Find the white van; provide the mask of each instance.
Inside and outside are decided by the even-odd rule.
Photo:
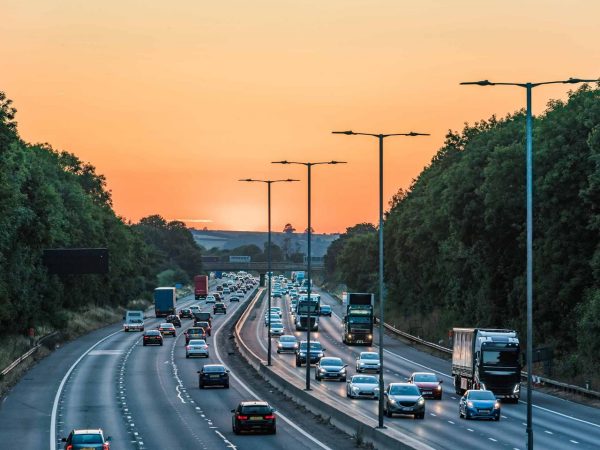
[[[124,321],[123,328],[125,332],[132,331],[144,331],[144,316],[143,311],[139,310],[133,310],[131,311],[127,311],[124,317]]]

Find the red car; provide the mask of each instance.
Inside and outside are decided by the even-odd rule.
[[[423,397],[433,398],[438,400],[442,400],[442,387],[441,385],[443,381],[438,379],[434,373],[422,372],[415,372],[409,377],[408,382],[416,385],[419,389]]]

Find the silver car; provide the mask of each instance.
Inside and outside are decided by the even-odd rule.
[[[213,296],[215,295],[209,295],[206,297],[206,301],[207,305],[209,303],[215,303],[216,301],[215,297]]]
[[[350,380],[347,381],[346,388],[346,396],[350,398],[364,398],[379,399],[379,387],[378,378],[373,375],[353,375]]]
[[[374,371],[375,373],[379,373],[381,366],[379,356],[377,352],[361,352],[359,356],[356,360],[356,371],[360,373],[367,371]]]
[[[282,336],[284,333],[284,327],[282,323],[275,322],[271,322],[271,336]]]
[[[298,347],[298,343],[297,338],[293,335],[282,335],[279,339],[277,346],[277,353],[281,353],[288,352],[295,353]]]
[[[204,339],[191,339],[186,346],[186,358],[194,357],[195,356],[208,358],[209,354],[208,345]]]

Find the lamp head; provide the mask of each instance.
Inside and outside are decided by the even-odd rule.
[[[345,131],[333,131],[332,134],[340,134],[351,135],[356,134],[353,131],[349,130]]]
[[[462,82],[459,84],[464,85],[470,85],[489,86],[496,84],[494,83],[493,83],[488,80],[480,80],[482,81],[470,82]]]
[[[596,80],[585,79],[573,78],[572,77],[567,80],[562,82],[565,84],[574,84],[586,82],[595,82],[600,81],[600,79]]]

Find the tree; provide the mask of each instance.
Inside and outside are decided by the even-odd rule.
[[[283,232],[286,233],[290,234],[295,232],[297,230],[289,223],[287,223],[284,227]]]

